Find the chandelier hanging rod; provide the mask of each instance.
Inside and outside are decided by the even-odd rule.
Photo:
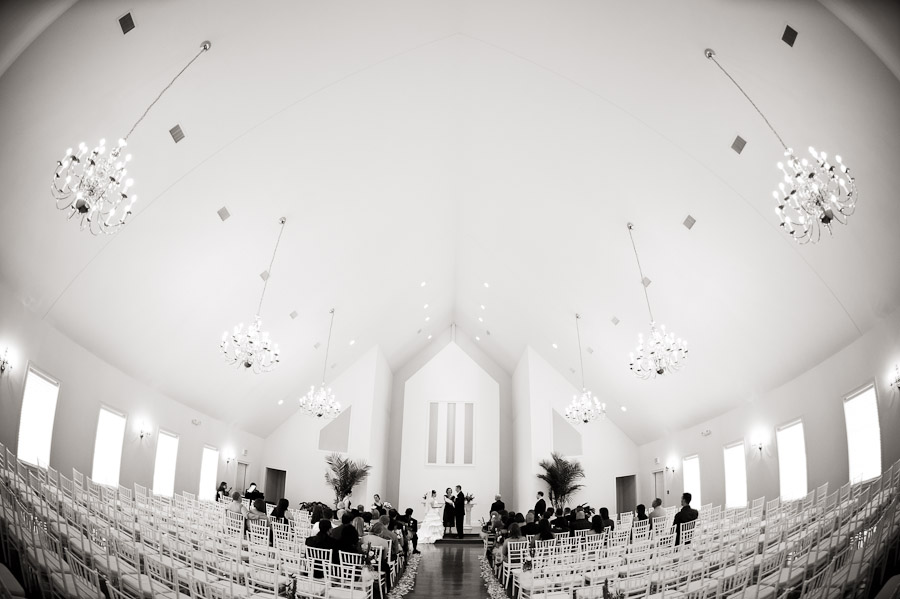
[[[781,144],[784,150],[788,151],[788,147],[770,122],[760,109],[741,86],[716,59],[716,52],[708,47],[704,52],[705,56],[716,64],[717,67],[721,70],[743,95],[765,122],[768,127],[776,137]]]
[[[335,308],[331,308],[330,312],[331,316],[331,323],[330,323],[328,339],[326,346],[325,362],[323,366],[322,384],[324,386],[326,378],[328,359],[330,348],[330,343],[332,336],[333,325],[335,312]]]
[[[583,358],[579,326],[580,314],[576,312],[575,317],[576,331],[577,335],[580,365],[582,387],[582,391],[586,389],[585,383],[583,362]]]
[[[272,268],[284,229],[284,226],[286,222],[286,217],[281,217],[280,220],[281,228],[279,232],[267,272],[268,274],[264,281],[264,285],[257,311],[257,315],[261,315],[261,310],[264,298],[267,288],[268,281],[271,276]]]
[[[211,41],[204,41],[201,45],[201,49],[173,78],[146,109],[123,138],[126,142],[135,129],[142,121],[153,107],[161,98],[181,75],[205,52],[211,48]]]
[[[634,227],[633,223],[627,223],[627,227],[631,241],[641,279],[641,286],[642,286],[651,322],[655,321],[654,320],[648,294],[647,287],[644,283],[644,277],[642,269],[632,231]]]

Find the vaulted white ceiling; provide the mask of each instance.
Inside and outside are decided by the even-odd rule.
[[[187,405],[264,436],[295,409],[293,399],[321,377],[329,307],[337,309],[329,379],[378,344],[396,369],[428,343],[427,337],[455,323],[510,373],[529,344],[578,386],[574,312],[581,312],[587,385],[610,404],[612,419],[639,443],[713,416],[784,382],[853,340],[900,304],[899,203],[892,185],[900,150],[900,82],[863,42],[820,3],[624,2],[448,2],[386,1],[353,4],[302,2],[82,2],[52,21],[0,77],[1,181],[0,276],[34,312],[110,363]],[[851,224],[816,246],[798,247],[779,230],[771,199],[781,148],[766,126],[702,52],[711,45],[790,144],[839,152],[857,177],[861,200]],[[55,162],[69,146],[120,137],[206,38],[214,44],[161,100],[129,140],[138,202],[133,220],[115,237],[93,238],[56,210],[48,189]],[[632,220],[657,320],[690,341],[691,357],[683,372],[656,381],[635,380],[626,358],[649,321],[625,225]],[[252,318],[282,215],[288,219],[262,312],[264,323],[283,351],[280,369],[261,376],[224,366],[217,348],[223,330]],[[123,37],[116,19],[130,9],[138,27]],[[779,39],[787,23],[800,33],[793,49]],[[737,134],[749,141],[741,156],[729,149]],[[176,146],[167,131],[177,123],[187,136]],[[225,205],[233,216],[223,223],[215,212]],[[698,221],[690,232],[681,223],[689,213]]]

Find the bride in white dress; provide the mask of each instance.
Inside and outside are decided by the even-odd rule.
[[[430,495],[425,502],[425,517],[419,527],[418,534],[418,544],[432,544],[437,540],[443,538],[444,532],[444,528],[442,518],[442,513],[444,502],[442,497],[437,497],[435,490],[432,490]]]

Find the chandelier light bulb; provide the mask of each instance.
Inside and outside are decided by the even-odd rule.
[[[325,355],[325,364],[323,368],[322,379],[322,383],[318,388],[314,385],[312,385],[306,395],[301,397],[298,401],[300,410],[310,416],[321,418],[332,419],[339,415],[341,411],[341,404],[337,401],[331,388],[326,386],[325,380],[327,371],[328,358],[333,328],[335,309],[330,309],[331,321]]]
[[[130,154],[120,157],[127,144],[127,139],[164,93],[197,58],[212,46],[208,40],[201,45],[201,49],[194,57],[168,84],[134,124],[126,136],[119,139],[116,147],[107,154],[105,139],[100,139],[99,144],[89,151],[86,142],[80,142],[77,152],[68,147],[63,159],[58,161],[51,183],[51,194],[55,201],[57,209],[67,212],[70,220],[77,217],[80,221],[80,230],[88,230],[95,235],[115,233],[126,223],[138,196],[129,194],[129,189],[133,184],[133,180],[127,177],[126,165],[132,158]]]
[[[594,421],[602,421],[606,419],[606,404],[601,402],[585,387],[584,378],[583,356],[581,347],[580,330],[579,326],[580,314],[576,313],[575,317],[576,331],[578,343],[582,389],[581,394],[573,396],[572,400],[565,410],[565,416],[570,423],[575,424],[587,424]]]

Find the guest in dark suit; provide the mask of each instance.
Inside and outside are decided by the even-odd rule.
[[[523,535],[536,535],[538,532],[538,526],[535,522],[535,517],[534,513],[530,512],[525,516],[525,525],[521,527],[521,531]]]
[[[534,509],[535,517],[538,518],[542,517],[546,510],[546,503],[544,499],[544,494],[541,490],[537,494],[537,501]]]
[[[333,554],[338,541],[329,534],[332,528],[331,521],[326,519],[322,519],[318,521],[318,527],[319,531],[316,535],[308,537],[305,542],[305,546],[331,550]],[[317,565],[314,570],[314,578],[323,578],[324,574],[321,565]]]
[[[264,494],[258,490],[256,483],[251,483],[245,492],[244,498],[250,500],[251,504],[257,499],[264,499]]]
[[[458,538],[463,539],[463,529],[465,513],[465,496],[460,485],[456,485],[457,494],[454,503],[454,508],[455,522]]]
[[[574,532],[578,530],[589,529],[591,528],[591,523],[586,519],[585,512],[580,509],[576,511],[575,520],[571,524],[570,531],[574,536]]]
[[[565,508],[565,510],[554,519],[550,522],[554,529],[564,530],[569,530],[570,520],[568,516],[570,508]]]
[[[687,492],[682,494],[681,502],[682,508],[675,516],[673,522],[676,528],[676,535],[675,544],[679,546],[680,542],[681,524],[697,520],[699,515],[698,511],[690,507],[690,503],[692,499],[691,493]]]
[[[497,512],[498,513],[505,509],[505,503],[501,499],[501,494],[495,495],[495,501],[491,505],[489,513]]]

